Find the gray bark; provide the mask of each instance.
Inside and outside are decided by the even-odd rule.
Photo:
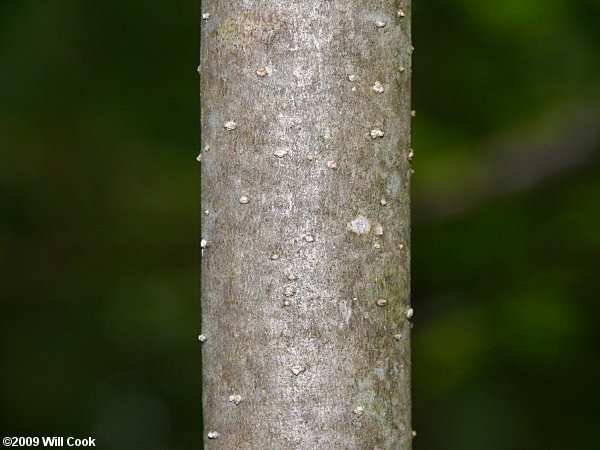
[[[201,56],[202,134],[202,293],[204,441],[206,448],[241,449],[411,449],[409,258],[410,106],[410,5],[405,0],[211,0],[203,3]]]

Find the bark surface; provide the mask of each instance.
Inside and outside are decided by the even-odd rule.
[[[405,0],[211,0],[203,4],[201,59],[202,139],[202,332],[207,337],[203,345],[203,402],[206,449],[411,449],[409,258],[410,106],[410,5]]]

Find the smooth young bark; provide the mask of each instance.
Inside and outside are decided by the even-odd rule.
[[[203,4],[201,64],[202,123],[202,292],[203,359],[205,447],[228,449],[411,449],[409,260],[410,104],[410,5],[404,0],[211,0]]]

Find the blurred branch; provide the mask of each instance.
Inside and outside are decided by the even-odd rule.
[[[543,112],[533,125],[523,128],[506,130],[493,136],[483,145],[483,149],[475,156],[478,160],[467,168],[458,186],[452,186],[452,191],[443,185],[415,186],[415,217],[417,221],[449,216],[467,211],[491,198],[532,188],[550,177],[583,165],[597,157],[600,146],[600,95],[592,95],[589,99],[557,105]]]

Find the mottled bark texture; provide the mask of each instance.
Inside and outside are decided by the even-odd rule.
[[[202,267],[203,397],[205,447],[225,449],[411,449],[409,262],[410,100],[410,6],[405,0],[210,0],[203,4],[201,59],[202,126]]]

